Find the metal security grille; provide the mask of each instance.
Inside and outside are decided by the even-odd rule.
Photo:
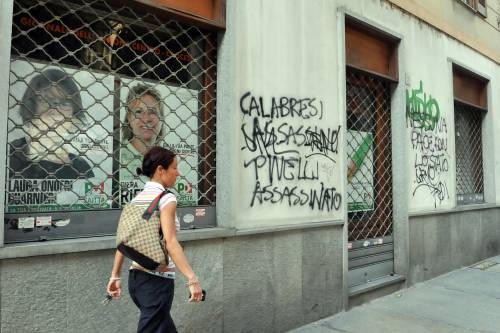
[[[481,131],[481,127],[484,111],[478,110],[473,107],[456,101],[455,106],[456,164],[457,201],[464,204],[484,201],[483,194],[484,190],[483,165]]]
[[[392,232],[392,175],[390,105],[390,97],[389,84],[385,81],[371,75],[348,68],[347,74],[346,95],[347,130],[346,145],[348,168],[347,172],[348,218],[348,284],[351,288],[394,273],[394,252]]]
[[[392,182],[391,149],[390,97],[389,84],[375,77],[348,71],[347,78],[347,132],[348,190],[348,241],[354,241],[387,236],[392,234]]]
[[[180,157],[179,168],[182,175],[175,186],[179,206],[215,205],[215,173],[216,33],[208,31],[149,13],[142,7],[133,6],[133,2],[116,6],[116,2],[74,0],[70,1],[16,0],[14,6],[11,53],[8,130],[8,179],[6,187],[6,213],[27,213],[90,210],[120,208],[134,196],[146,180],[135,173],[144,153],[150,146],[161,145],[175,151]],[[54,226],[54,222],[37,221],[35,227],[44,224]],[[19,228],[25,223],[30,227],[31,221],[18,220]],[[197,216],[205,216],[201,210]]]

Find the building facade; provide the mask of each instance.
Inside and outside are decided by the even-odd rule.
[[[177,283],[173,314],[180,332],[283,332],[342,311],[366,301],[500,253],[500,148],[496,143],[500,126],[500,43],[491,42],[500,39],[500,2],[491,0],[405,1],[401,0],[233,1],[99,1],[3,0],[0,5],[0,97],[3,112],[0,127],[0,199],[4,228],[0,230],[0,327],[2,332],[134,332],[139,314],[126,292],[122,300],[102,305],[115,249],[114,235],[120,210],[146,181],[134,172],[149,145],[161,145],[177,151],[182,175],[175,186],[181,229],[179,237],[208,297],[201,305],[191,305],[181,277]]]

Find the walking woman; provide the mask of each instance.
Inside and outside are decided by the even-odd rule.
[[[176,233],[180,226],[176,211],[176,198],[174,194],[168,193],[161,198],[159,206],[161,228],[169,256],[168,266],[161,266],[154,271],[150,271],[134,262],[130,266],[128,283],[130,296],[140,310],[140,316],[138,326],[138,332],[153,332],[158,333],[177,332],[175,325],[170,315],[170,311],[174,294],[174,281],[176,268],[188,279],[187,285],[191,295],[189,302],[200,302],[202,298],[202,291],[200,284],[183,251],[176,237]],[[143,190],[132,200],[133,204],[143,205],[147,207],[149,203],[166,189],[174,185],[178,176],[176,155],[168,149],[153,146],[145,155],[143,159],[142,168],[137,168],[137,173],[149,177],[150,181],[146,183]],[[117,250],[115,257],[110,279],[107,288],[108,295],[118,299],[121,295],[120,273],[124,258],[123,254]]]

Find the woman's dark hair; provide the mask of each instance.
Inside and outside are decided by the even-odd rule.
[[[70,101],[73,109],[73,117],[76,117],[82,124],[86,124],[87,120],[83,108],[79,89],[73,79],[67,74],[61,70],[57,69],[47,69],[31,79],[24,93],[20,107],[20,114],[24,122],[25,123],[30,122],[36,115],[36,107],[42,93],[47,90],[53,87],[56,87],[60,89]]]
[[[164,169],[168,168],[176,157],[175,153],[163,147],[155,146],[148,150],[143,159],[142,168],[137,168],[137,175],[144,175],[150,178],[153,176],[158,166],[162,166]]]
[[[164,104],[163,106],[161,95],[158,90],[151,86],[143,84],[139,84],[131,88],[127,96],[126,105],[126,113],[125,118],[122,125],[122,137],[124,141],[129,141],[134,138],[134,134],[130,125],[128,118],[128,116],[130,113],[129,105],[134,101],[144,96],[149,95],[155,99],[159,103],[160,119],[160,130],[158,134],[156,139],[155,144],[159,144],[162,140],[164,136],[163,120],[164,116]]]

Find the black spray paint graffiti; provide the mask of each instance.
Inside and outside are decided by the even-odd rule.
[[[337,162],[340,125],[336,128],[326,128],[317,125],[323,118],[323,102],[314,98],[272,97],[267,105],[262,97],[254,96],[248,91],[240,99],[240,110],[243,116],[241,131],[244,143],[241,149],[247,154],[243,162],[244,169],[250,169],[255,179],[255,184],[250,205],[267,203],[272,204],[282,204],[290,206],[308,206],[313,210],[328,211],[339,210],[341,205],[342,197],[335,187],[326,185],[327,180],[322,178],[331,178],[331,170]]]
[[[252,116],[256,116],[264,118],[299,118],[306,119],[315,118],[323,119],[323,105],[322,101],[318,101],[314,98],[304,98],[300,99],[285,97],[271,97],[271,106],[267,108],[264,107],[264,102],[263,97],[256,97],[251,95],[251,92],[247,92],[240,98],[240,109],[244,115]]]
[[[446,119],[440,115],[439,105],[437,100],[423,92],[423,85],[421,80],[419,89],[414,89],[410,92],[406,90],[406,113],[407,127],[411,128],[410,138],[413,152],[415,153],[414,165],[415,173],[415,186],[411,195],[415,196],[418,191],[426,189],[433,198],[435,207],[449,197],[448,188],[446,181],[446,177],[449,170],[449,164],[447,128]]]

